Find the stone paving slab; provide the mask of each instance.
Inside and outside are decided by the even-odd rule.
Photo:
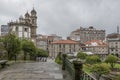
[[[16,64],[9,67],[5,70],[1,72],[0,73],[0,80],[68,80],[66,79],[63,78],[63,73],[60,66],[53,61],[54,60],[48,59],[48,61],[46,62],[36,62],[22,63]],[[69,80],[71,79],[67,79]]]

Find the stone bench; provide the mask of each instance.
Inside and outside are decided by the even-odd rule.
[[[0,60],[0,63],[2,67],[3,69],[8,61],[6,60]]]

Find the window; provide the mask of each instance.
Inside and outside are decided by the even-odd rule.
[[[65,44],[63,44],[63,48],[65,48]]]
[[[112,49],[111,47],[111,51],[114,51],[113,47]]]
[[[28,28],[24,28],[24,31],[27,32],[28,30]]]
[[[16,27],[16,31],[18,31],[18,27]]]
[[[59,48],[61,48],[61,44],[59,44]]]

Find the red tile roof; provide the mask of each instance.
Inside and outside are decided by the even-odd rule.
[[[58,40],[60,41],[55,41],[51,43],[53,44],[80,44],[78,42],[71,40]]]
[[[88,41],[84,43],[87,45],[92,45],[90,44],[95,43],[99,46],[103,46],[108,45],[106,43],[101,40],[91,40],[93,41]]]

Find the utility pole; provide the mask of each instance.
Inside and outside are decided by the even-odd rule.
[[[119,34],[119,26],[117,26],[117,34]]]
[[[81,41],[80,36],[80,30],[81,26],[79,29],[79,50],[81,50],[81,42],[80,39]]]
[[[81,26],[79,29],[79,43],[80,41],[80,30]]]

